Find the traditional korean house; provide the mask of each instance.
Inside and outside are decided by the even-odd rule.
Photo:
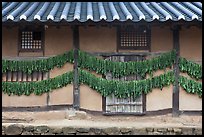
[[[67,109],[72,108],[89,112],[94,112],[106,115],[123,114],[144,115],[172,113],[174,117],[184,113],[202,114],[202,108],[202,8],[202,2],[2,2],[2,103],[3,111],[15,110],[17,111],[28,110],[33,111],[38,110]]]

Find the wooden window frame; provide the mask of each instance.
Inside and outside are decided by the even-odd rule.
[[[128,46],[130,47],[121,46],[121,27],[125,27],[127,26],[118,26],[117,29],[117,51],[120,50],[150,50],[151,44],[151,29],[147,28],[149,27],[143,26],[136,27],[132,25],[130,25],[128,26],[127,27],[131,27],[136,30],[143,28],[141,29],[146,29],[146,30],[147,46]]]
[[[4,76],[5,78],[6,79],[1,81],[19,82],[32,82],[45,80],[49,78],[50,73],[49,71],[47,72],[35,72],[31,74],[23,73],[22,71],[16,72],[17,71],[11,72],[13,71],[9,71],[5,73],[2,73],[2,77]],[[15,76],[15,81],[13,78],[14,74]],[[33,80],[34,78],[35,76],[35,80]],[[24,79],[25,77],[25,81]]]
[[[43,56],[44,55],[45,41],[45,33],[44,26],[37,26],[39,27],[33,26],[35,27],[31,26],[27,26],[23,27],[19,27],[19,31],[18,36],[19,34],[18,39],[18,55],[20,51],[21,52],[43,52]],[[41,49],[22,49],[21,45],[21,41],[22,37],[21,35],[22,31],[28,31],[37,32],[35,31],[39,32],[37,31],[41,32]]]
[[[146,96],[143,92],[141,96],[142,96],[142,108],[143,112],[142,113],[136,112],[108,112],[107,114],[106,105],[106,97],[102,97],[102,109],[103,115],[145,115],[146,111]]]

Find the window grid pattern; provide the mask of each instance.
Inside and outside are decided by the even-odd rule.
[[[119,40],[119,49],[133,49],[144,50],[148,50],[149,46],[150,36],[149,30],[143,27],[139,28],[129,27],[120,27],[119,30],[119,38],[118,36]]]
[[[42,38],[41,34],[42,36],[41,32],[26,31],[22,31],[21,34],[21,50],[42,50]]]

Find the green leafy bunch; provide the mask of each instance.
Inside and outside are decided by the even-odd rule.
[[[201,65],[188,60],[184,58],[180,57],[179,60],[179,67],[180,71],[185,73],[186,72],[191,78],[195,78],[197,80],[202,79],[202,67]]]
[[[168,67],[171,67],[174,62],[175,62],[175,58],[176,54],[174,50],[173,51],[166,53],[164,53],[161,55],[148,60],[135,62],[136,61],[124,62],[116,62],[100,59],[90,55],[89,54],[85,52],[79,51],[79,63],[78,63],[80,68],[85,68],[89,70],[90,71],[96,71],[96,73],[101,74],[103,74],[112,73],[113,77],[120,77],[134,74],[138,74],[142,76],[140,77],[145,77],[145,76],[147,73],[152,74],[152,72],[157,70],[160,69],[160,70],[164,69]]]
[[[143,91],[146,95],[147,94],[152,91],[153,88],[159,88],[162,90],[163,87],[168,86],[172,83],[174,82],[174,75],[172,71],[170,71],[164,74],[147,79],[143,80],[127,81],[111,80],[107,80],[96,76],[86,71],[82,70],[80,70],[79,73],[80,73],[79,78],[80,83],[88,85],[91,88],[97,91],[103,96],[108,96],[112,94],[119,98],[127,98],[131,96],[132,96],[135,98],[141,95]]]
[[[54,78],[52,78],[45,80],[40,81],[24,82],[2,82],[2,89],[3,93],[10,95],[16,95],[21,96],[19,95],[24,95],[28,96],[33,93],[36,95],[43,95],[41,94],[46,93],[52,91],[52,90],[60,88],[66,86],[67,84],[71,84],[73,80],[73,72],[68,72]]]
[[[159,76],[153,77],[148,79],[135,81],[126,81],[112,80],[108,80],[98,77],[97,77],[89,72],[79,69],[79,84],[85,84],[89,86],[91,88],[97,91],[103,96],[107,96],[113,93],[116,97],[121,98],[126,98],[130,96],[137,97],[142,94],[143,91],[146,94],[152,91],[153,88],[158,88],[162,89],[164,87],[169,85],[174,82],[174,76],[172,71],[166,73]],[[44,93],[51,92],[52,90],[60,88],[72,83],[73,81],[73,71],[71,72],[65,73],[59,76],[45,80],[33,82],[2,82],[2,90],[5,94],[12,95],[25,95],[29,96],[32,92],[36,95],[41,95]]]
[[[112,94],[119,98],[126,98],[131,96],[136,97],[140,96],[143,92],[146,94],[152,91],[153,88],[159,88],[161,89],[165,86],[167,86],[174,82],[174,76],[172,71],[166,73],[160,76],[152,77],[152,73],[157,70],[161,70],[172,66],[175,62],[176,54],[175,50],[147,60],[137,62],[133,61],[127,62],[117,62],[100,59],[89,54],[85,52],[79,50],[79,58],[78,62],[79,72],[79,84],[83,83],[88,85],[91,88],[99,92],[103,96],[108,96]],[[73,82],[73,72],[69,72],[51,79],[39,81],[25,82],[2,82],[2,88],[3,92],[9,95],[30,95],[32,92],[36,95],[41,95],[45,93],[49,92],[55,89],[63,87]],[[55,67],[62,67],[66,62],[74,63],[74,54],[73,50],[72,50],[63,54],[52,57],[46,59],[30,60],[28,61],[2,60],[2,73],[9,71],[21,71],[25,73],[31,74],[36,71],[47,72]],[[179,60],[179,68],[181,72],[186,72],[192,78],[198,80],[202,79],[202,66],[196,63],[189,61],[184,58],[180,57]],[[179,80],[180,86],[189,93],[197,94],[202,98],[202,83],[191,80],[184,77],[180,75]],[[139,75],[143,78],[145,78],[146,74],[150,74],[152,78],[135,81],[130,81],[108,80],[101,78],[97,77],[89,72],[82,70],[84,67],[90,71],[95,71],[99,74],[106,75],[107,73],[111,73],[113,77],[121,77],[131,75]]]
[[[196,94],[200,97],[202,97],[202,83],[200,82],[196,82],[195,80],[189,79],[183,76],[179,76],[179,84],[187,93]]]
[[[160,69],[164,69],[168,67],[171,67],[175,60],[175,52],[174,50],[170,52],[166,53],[163,53],[163,54],[159,56],[148,60],[136,62],[135,61],[127,62],[117,62],[100,59],[94,56],[92,56],[85,52],[79,50],[79,63],[78,63],[80,68],[85,68],[91,71],[96,71],[96,73],[101,74],[112,73],[113,77],[120,77],[134,74],[138,74],[142,76],[140,77],[145,77],[147,73],[152,74],[152,72],[157,70]],[[48,59],[27,60],[18,61],[16,60],[2,60],[2,73],[4,73],[8,71],[17,72],[17,71],[21,71],[25,73],[31,74],[36,71],[46,72],[51,70],[55,67],[62,67],[65,63],[69,62],[70,63],[74,63],[74,55],[73,50],[70,51],[63,54],[52,57],[46,58]]]
[[[74,61],[73,54],[73,50],[66,52],[63,54],[58,55],[53,57],[50,57],[46,59],[28,60],[18,60],[20,61],[14,60],[2,60],[2,73],[4,73],[8,71],[17,72],[17,71],[21,71],[28,74],[31,74],[36,71],[46,72],[51,70],[55,67],[62,67],[66,62],[70,62],[73,63]]]

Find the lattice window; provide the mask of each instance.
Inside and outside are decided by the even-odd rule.
[[[105,102],[105,113],[108,114],[143,114],[145,110],[144,111],[145,103],[145,95],[142,95],[135,99],[133,99],[132,95],[131,97],[123,99],[120,99],[116,97],[113,95],[106,97]],[[125,61],[132,61],[130,60],[139,61],[143,60],[146,58],[139,56],[113,56],[108,58],[107,59],[107,60],[124,62]],[[132,75],[119,78],[116,78],[112,77],[111,73],[107,73],[109,74],[106,74],[106,79],[112,80],[110,79],[112,79],[124,81],[140,80],[142,78],[138,75]]]
[[[136,27],[130,26],[126,26],[124,27],[120,27],[118,30],[118,48],[121,49],[126,49],[143,50],[148,50],[150,46],[150,30],[144,27],[134,28]]]
[[[43,33],[43,29],[39,29],[35,30],[31,28],[28,28],[20,30],[20,42],[19,51],[33,51],[31,52],[36,51],[36,52],[40,51],[44,51],[43,50],[44,43],[43,45],[44,40]]]
[[[9,71],[7,72],[2,74],[2,81],[6,81],[17,82],[24,82],[35,81],[39,81],[43,80],[48,79],[49,75],[49,72],[33,72],[32,74],[28,74],[18,71],[20,72],[13,72]]]

